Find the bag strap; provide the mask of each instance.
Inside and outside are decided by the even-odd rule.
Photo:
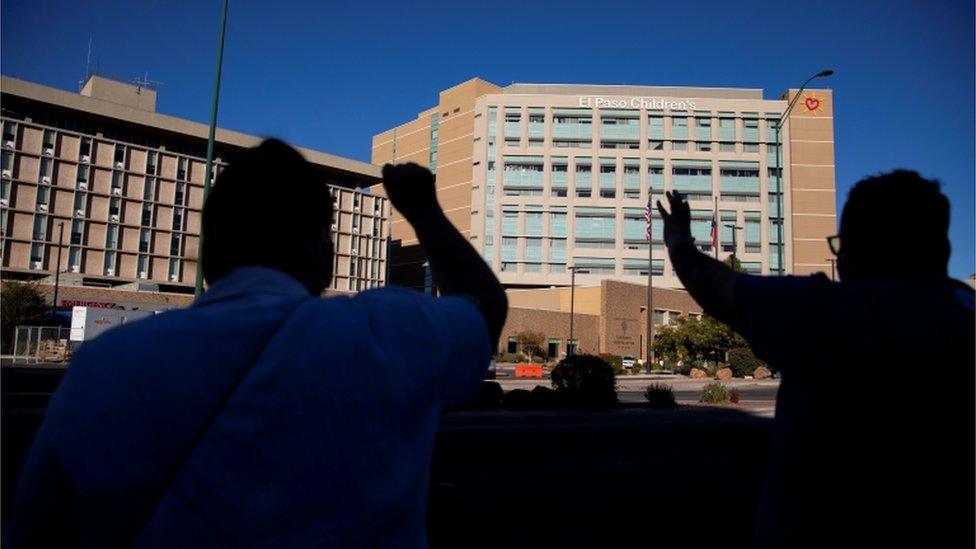
[[[210,428],[224,410],[230,400],[250,373],[255,365],[260,362],[266,351],[278,336],[286,324],[303,305],[309,302],[312,298],[307,298],[302,300],[288,312],[276,326],[264,344],[255,354],[249,365],[245,367],[238,377],[227,389],[206,419],[200,425],[195,433],[190,439],[183,451],[159,484],[157,492],[146,509],[142,526],[133,544],[137,544],[155,514],[158,507],[183,468],[193,455]]]

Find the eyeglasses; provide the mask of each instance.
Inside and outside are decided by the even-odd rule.
[[[841,235],[833,235],[826,238],[829,247],[831,251],[835,256],[838,255],[841,247],[841,241],[842,243]]]

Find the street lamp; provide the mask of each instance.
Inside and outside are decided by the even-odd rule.
[[[223,0],[219,34],[213,96],[208,137],[207,154],[204,179],[204,185],[201,210],[207,199],[210,191],[213,171],[213,166],[216,124],[218,108],[226,23],[228,0]],[[202,223],[198,240],[198,253],[195,282],[195,297],[199,297],[203,290],[203,257],[204,243]]]
[[[743,226],[739,226],[734,223],[724,225],[731,230],[732,234],[732,238],[731,267],[735,270],[737,258],[736,256],[737,248],[737,230],[742,230]]]
[[[830,275],[831,281],[836,281],[835,275],[837,258],[827,258],[826,260],[830,265],[831,269],[831,273]]]
[[[777,198],[777,212],[778,268],[781,274],[786,274],[784,257],[785,249],[785,243],[783,237],[783,227],[784,223],[782,181],[782,168],[781,164],[782,146],[781,130],[796,102],[809,82],[818,77],[828,77],[835,73],[830,69],[825,69],[807,79],[800,87],[797,93],[790,101],[786,110],[780,117],[774,128],[776,135],[776,161],[775,165]]]
[[[57,302],[59,290],[59,276],[61,268],[64,223],[63,221],[59,223],[59,235],[57,260],[55,268],[55,275],[54,292],[51,312],[52,322],[56,319]]]
[[[575,266],[569,266],[568,268],[571,273],[571,300],[569,341],[567,347],[567,356],[571,356],[575,353],[574,332],[574,317],[575,295],[575,277],[576,273],[579,268]],[[585,274],[589,272],[588,270],[580,270],[581,274]]]

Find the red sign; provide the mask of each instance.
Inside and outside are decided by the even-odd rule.
[[[65,307],[72,307],[76,306],[111,309],[120,308],[115,303],[107,302],[90,301],[69,299],[62,299],[60,302],[60,306]]]
[[[818,98],[814,97],[807,97],[805,100],[805,105],[808,111],[815,111],[820,108],[821,102]]]

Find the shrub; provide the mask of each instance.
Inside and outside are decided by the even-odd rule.
[[[530,361],[529,357],[523,353],[519,352],[514,355],[514,362],[519,363],[526,363]]]
[[[558,407],[558,397],[553,389],[540,385],[533,388],[530,394],[531,395],[533,407],[537,409],[550,409]]]
[[[601,353],[598,357],[611,366],[615,375],[619,375],[624,373],[623,362],[622,356],[605,353]]]
[[[502,404],[506,409],[517,410],[524,410],[532,408],[532,399],[531,394],[528,390],[522,389],[515,389],[505,393],[502,398]]]
[[[655,383],[647,386],[644,391],[644,396],[651,408],[657,408],[666,409],[675,407],[676,403],[672,387],[668,385],[660,383]]]
[[[492,381],[483,381],[476,395],[468,402],[466,407],[474,409],[492,409],[496,408],[500,405],[504,392],[500,384]]]
[[[734,375],[738,377],[751,376],[758,367],[764,366],[763,362],[756,357],[750,348],[746,347],[738,347],[729,350],[727,354],[728,365],[732,370]]]
[[[740,393],[737,389],[733,389],[729,391],[729,399],[730,403],[736,404],[739,403],[740,399]]]
[[[504,363],[512,363],[516,362],[516,353],[509,353],[501,353],[499,354],[497,362]]]
[[[714,404],[719,403],[728,403],[730,399],[729,392],[723,384],[719,382],[712,382],[703,387],[699,402],[706,403],[710,403]]]
[[[603,408],[615,406],[617,400],[615,385],[615,375],[612,366],[598,356],[583,354],[576,354],[561,360],[551,372],[552,384],[561,402],[569,407],[594,408]]]

